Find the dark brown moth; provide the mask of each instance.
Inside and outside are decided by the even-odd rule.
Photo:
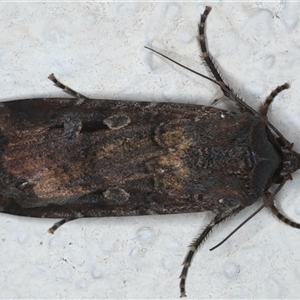
[[[291,177],[291,173],[300,168],[300,155],[292,150],[292,145],[267,120],[267,111],[275,96],[283,90],[289,88],[287,84],[277,87],[269,96],[258,113],[242,101],[223,80],[219,74],[207,49],[204,33],[206,20],[211,8],[206,6],[199,25],[199,42],[203,58],[225,95],[237,104],[238,113],[206,106],[170,103],[157,103],[90,99],[61,84],[52,74],[48,77],[59,87],[76,98],[29,99],[0,103],[0,138],[1,144],[0,173],[0,212],[29,217],[63,218],[50,229],[52,233],[65,222],[85,217],[130,216],[154,214],[170,214],[209,211],[215,212],[215,216],[199,237],[192,242],[183,264],[180,285],[181,296],[185,296],[185,281],[194,253],[213,227],[263,197],[266,205],[281,221],[300,229],[300,225],[284,217],[274,205],[274,196]],[[274,184],[279,184],[273,195],[268,190]]]

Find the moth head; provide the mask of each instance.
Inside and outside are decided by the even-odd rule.
[[[282,167],[280,173],[281,176],[288,176],[297,170],[300,169],[300,154],[296,152],[291,149],[287,148],[282,148]]]

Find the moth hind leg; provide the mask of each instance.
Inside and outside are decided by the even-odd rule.
[[[55,86],[59,87],[61,89],[66,93],[78,99],[89,99],[89,98],[79,93],[63,84],[55,77],[53,73],[49,75],[48,78],[49,79],[53,82]]]
[[[63,219],[58,222],[57,222],[50,228],[48,230],[49,233],[54,234],[55,231],[64,224],[70,221],[75,220],[81,217],[71,217]]]
[[[300,224],[293,221],[288,218],[281,213],[277,208],[274,203],[274,199],[269,205],[269,207],[273,215],[275,216],[281,221],[290,226],[294,228],[300,229]],[[270,196],[270,192],[266,192],[263,197],[264,201],[268,201],[267,200]]]
[[[193,258],[195,253],[199,247],[201,243],[205,240],[208,235],[216,225],[233,215],[236,214],[244,208],[240,206],[236,206],[228,209],[216,215],[206,227],[202,233],[193,241],[189,247],[189,250],[184,260],[183,265],[182,271],[180,277],[180,297],[186,297],[186,293],[185,289],[187,274]]]
[[[288,83],[286,83],[282,85],[277,87],[276,89],[272,91],[270,95],[266,98],[265,103],[261,106],[260,111],[261,115],[266,117],[267,115],[268,110],[275,97],[281,92],[284,90],[289,88],[290,87]]]

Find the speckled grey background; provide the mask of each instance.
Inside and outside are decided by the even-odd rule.
[[[196,37],[197,23],[205,5],[200,3],[44,3],[0,3],[0,59],[1,101],[46,96],[67,96],[46,78],[52,72],[64,83],[89,97],[100,98],[185,102],[207,104],[220,95],[218,87],[150,53],[143,45],[152,46],[198,71],[207,72],[200,59]],[[187,247],[213,216],[209,212],[173,216],[156,216],[121,218],[83,219],[66,224],[53,235],[46,233],[55,220],[30,219],[0,214],[0,298],[175,298],[179,296],[178,279]],[[270,119],[295,145],[295,149],[300,151],[300,38],[299,25],[300,5],[296,3],[264,3],[260,2],[232,3],[210,3],[213,8],[208,20],[209,47],[232,87],[256,108],[276,86],[288,81],[292,88],[279,95],[270,110]],[[222,246],[213,252],[208,251],[250,214],[261,203],[257,203],[217,228],[196,255],[187,280],[187,294],[193,298],[298,298],[300,294],[300,231],[282,224],[265,209]],[[277,197],[277,204],[294,220],[300,222],[300,176],[297,172]]]

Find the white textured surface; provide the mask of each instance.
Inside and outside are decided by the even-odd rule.
[[[200,13],[204,11],[204,4],[189,3],[0,3],[0,25],[1,31],[0,56],[1,100],[46,96],[67,96],[46,79],[52,71],[65,84],[89,97],[121,99],[209,103],[220,94],[215,86],[159,58],[142,47],[151,45],[194,69],[204,72],[195,36]],[[178,278],[187,247],[211,218],[210,212],[186,215],[121,218],[83,219],[66,224],[52,236],[46,231],[55,221],[0,215],[0,298],[175,298],[179,297]],[[270,110],[270,119],[295,145],[296,150],[300,151],[300,87],[299,76],[300,60],[299,3],[265,3],[257,2],[240,4],[224,3],[212,3],[213,9],[208,20],[208,34],[210,50],[218,61],[224,74],[238,93],[256,108],[276,86],[288,81],[292,88],[279,95]],[[223,238],[257,207],[259,202],[217,228],[197,254],[187,278],[187,293],[190,298],[298,298],[300,294],[300,231],[282,224],[265,209],[221,247],[211,253],[208,249]],[[293,175],[294,181],[288,183],[277,197],[277,202],[291,218],[300,222],[299,172]]]

